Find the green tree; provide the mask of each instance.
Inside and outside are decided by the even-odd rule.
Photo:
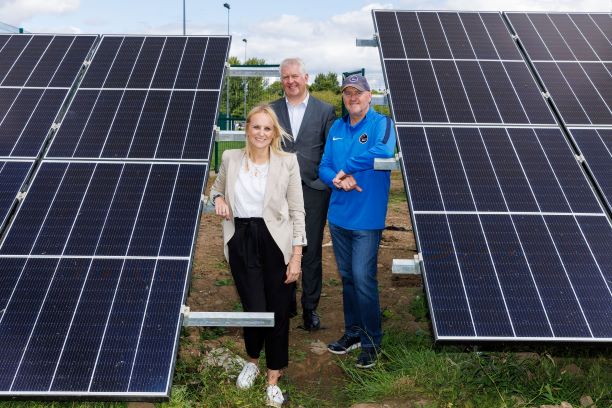
[[[316,75],[314,82],[310,85],[309,89],[313,92],[322,91],[330,91],[334,93],[339,94],[341,89],[340,84],[338,81],[337,74],[333,72],[329,72],[325,74],[320,73]]]

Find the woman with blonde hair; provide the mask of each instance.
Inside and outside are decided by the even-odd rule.
[[[276,115],[269,105],[258,105],[249,112],[246,122],[246,148],[224,151],[219,172],[211,190],[211,194],[216,214],[223,218],[223,231],[226,256],[245,312],[274,312],[274,328],[245,327],[244,332],[245,347],[249,358],[237,380],[238,388],[250,388],[260,372],[257,363],[261,350],[265,348],[268,385],[266,391],[267,405],[279,408],[285,400],[278,384],[282,369],[288,365],[289,312],[292,289],[301,272],[302,247],[306,245],[305,215],[299,167],[296,156],[282,151],[282,141],[287,135],[280,125]]]

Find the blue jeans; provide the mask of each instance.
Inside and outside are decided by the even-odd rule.
[[[381,237],[382,230],[348,230],[330,223],[329,225],[337,266],[342,279],[345,327],[345,334],[354,337],[360,336],[362,347],[380,347],[382,336],[379,296],[377,277],[377,261],[378,249]]]

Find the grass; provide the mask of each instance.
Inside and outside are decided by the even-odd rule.
[[[509,347],[500,346],[485,352],[478,352],[455,346],[435,346],[429,334],[423,331],[413,334],[395,330],[385,334],[382,355],[376,368],[371,370],[359,370],[353,366],[355,355],[339,358],[338,363],[350,379],[345,396],[350,403],[401,400],[420,400],[428,407],[535,407],[545,404],[559,404],[565,400],[575,406],[580,406],[580,397],[589,395],[598,407],[612,407],[612,394],[609,387],[612,382],[612,368],[609,358],[609,350],[590,347],[561,346],[547,347],[539,346],[527,354],[518,352]]]

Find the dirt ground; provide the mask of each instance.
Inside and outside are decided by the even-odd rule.
[[[342,385],[346,378],[334,360],[339,357],[325,351],[325,345],[341,336],[343,331],[342,288],[336,266],[329,232],[326,227],[323,249],[323,285],[322,296],[318,310],[324,329],[310,333],[297,327],[302,323],[301,314],[291,320],[290,345],[290,363],[284,373],[286,379],[302,390],[323,397],[331,389]],[[393,325],[412,332],[420,327],[408,312],[408,306],[414,296],[420,293],[422,284],[420,276],[392,275],[391,270],[392,260],[396,258],[412,259],[415,253],[415,244],[405,199],[403,183],[400,172],[393,172],[389,208],[379,253],[378,267],[381,307],[388,318],[383,321],[383,330]],[[192,311],[234,311],[239,303],[238,297],[227,265],[224,260],[222,244],[220,219],[212,213],[204,212],[201,217],[192,275],[192,283],[188,304]],[[226,336],[232,337],[239,345],[241,341],[241,329],[228,329]],[[207,195],[215,175],[210,175]],[[300,294],[298,285],[298,310]]]

